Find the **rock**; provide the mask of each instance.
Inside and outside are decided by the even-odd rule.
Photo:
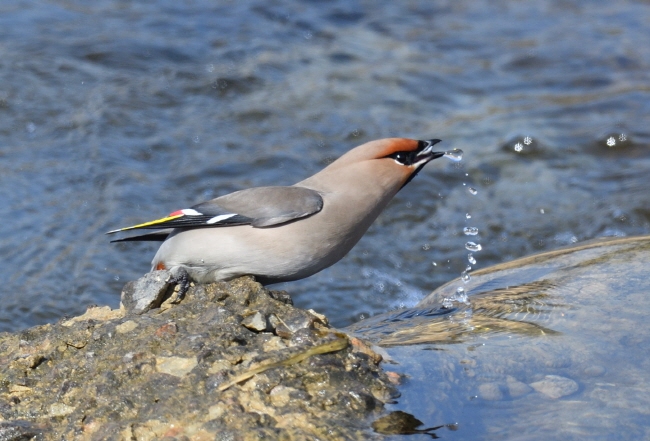
[[[69,415],[75,411],[75,408],[61,403],[53,403],[49,409],[49,415],[53,417],[61,417]]]
[[[196,359],[192,358],[172,357],[158,357],[156,360],[156,369],[160,372],[179,377],[183,377],[190,372],[196,367],[197,363]]]
[[[121,334],[128,333],[132,331],[138,327],[138,323],[132,320],[130,320],[118,325],[117,325],[115,329],[117,333]]]
[[[398,392],[379,365],[380,357],[362,340],[352,346],[346,336],[328,327],[326,318],[291,306],[288,295],[273,294],[249,277],[206,285],[191,286],[178,304],[171,302],[155,307],[167,294],[164,280],[157,275],[126,285],[122,309],[91,308],[82,316],[26,330],[18,334],[0,333],[0,439],[197,439],[279,439],[292,440],[313,439],[342,440],[369,439],[370,421],[384,414],[383,404],[394,399]],[[155,294],[143,296],[135,295],[143,286]]]
[[[126,311],[136,314],[141,314],[161,305],[168,293],[172,276],[170,272],[166,270],[161,270],[148,273],[138,280],[129,282],[124,287],[121,296],[121,304]]]
[[[494,382],[490,382],[486,383],[479,384],[479,397],[483,399],[493,401],[502,400],[504,396],[499,384]]]
[[[517,398],[525,395],[531,392],[532,388],[526,384],[522,382],[515,379],[514,377],[508,376],[506,384],[509,394],[511,398]]]
[[[530,384],[531,387],[537,391],[553,399],[557,399],[566,396],[570,395],[578,391],[579,387],[575,381],[565,377],[554,375],[546,375],[544,379]]]
[[[242,320],[241,324],[245,327],[253,331],[260,332],[267,330],[267,321],[265,317],[258,311],[253,314],[246,317]]]
[[[588,367],[584,369],[584,374],[588,376],[595,377],[602,376],[606,371],[606,369],[602,366],[598,365],[594,365]]]

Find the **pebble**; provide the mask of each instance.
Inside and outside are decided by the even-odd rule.
[[[503,400],[503,393],[498,383],[492,382],[488,383],[484,383],[479,386],[479,394],[480,398],[491,401]]]
[[[170,357],[158,357],[156,360],[156,368],[158,372],[164,373],[179,377],[183,376],[190,372],[197,364],[196,358]]]
[[[593,377],[597,377],[603,375],[606,371],[606,369],[602,366],[598,365],[594,365],[586,368],[585,367],[584,373],[585,375]]]
[[[512,377],[508,377],[506,385],[508,389],[508,392],[511,398],[517,398],[527,394],[531,392],[532,388],[526,384]]]
[[[245,327],[253,331],[260,332],[267,330],[267,321],[263,314],[258,311],[253,314],[246,317],[242,320],[241,324]]]
[[[575,381],[565,377],[554,375],[547,375],[541,380],[530,384],[531,387],[550,398],[555,399],[570,395],[578,391],[579,387]]]

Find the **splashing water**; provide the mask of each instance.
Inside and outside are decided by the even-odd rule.
[[[465,227],[463,231],[465,235],[473,236],[478,234],[478,228],[474,227]]]
[[[480,251],[482,250],[482,246],[473,242],[468,242],[465,244],[465,248],[470,251],[477,252],[475,251]]]
[[[444,152],[443,156],[455,162],[458,162],[462,160],[463,153],[465,153],[460,149],[452,149],[454,150]]]
[[[467,305],[470,305],[467,294],[464,288],[462,287],[458,287],[455,293],[452,297],[445,297],[442,302],[442,306],[445,308],[452,308],[454,303],[454,302],[463,303]]]

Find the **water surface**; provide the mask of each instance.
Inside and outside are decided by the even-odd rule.
[[[463,227],[479,228],[471,240],[482,245],[474,269],[582,240],[609,235],[623,236],[650,232],[648,201],[650,85],[650,6],[643,2],[469,2],[260,1],[126,2],[117,0],[29,2],[25,0],[0,4],[0,186],[2,190],[0,248],[2,258],[0,330],[14,330],[82,313],[89,304],[118,305],[121,286],[148,271],[155,244],[110,244],[102,232],[154,218],[221,194],[251,186],[290,184],[312,174],[349,149],[365,141],[390,136],[443,139],[442,150],[463,149],[464,161],[435,160],[402,192],[353,251],[337,265],[306,280],[279,286],[291,291],[300,306],[316,308],[341,326],[400,305],[412,305],[434,288],[459,275],[468,264]]]

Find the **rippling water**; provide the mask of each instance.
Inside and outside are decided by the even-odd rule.
[[[643,2],[514,2],[426,1],[390,2],[169,1],[147,2],[54,0],[46,3],[19,1],[0,4],[0,159],[2,280],[0,330],[14,330],[80,313],[90,304],[118,305],[121,286],[148,271],[155,244],[110,244],[102,232],[150,219],[221,194],[255,185],[290,184],[310,175],[353,146],[372,139],[391,136],[444,139],[441,149],[464,149],[464,160],[458,163],[440,159],[430,164],[396,199],[344,261],[306,280],[279,286],[292,292],[298,304],[325,312],[337,326],[405,304],[412,305],[437,286],[459,275],[467,265],[467,240],[482,244],[474,269],[598,236],[649,233],[650,107],[650,5]],[[477,227],[478,235],[464,236],[464,227]]]

